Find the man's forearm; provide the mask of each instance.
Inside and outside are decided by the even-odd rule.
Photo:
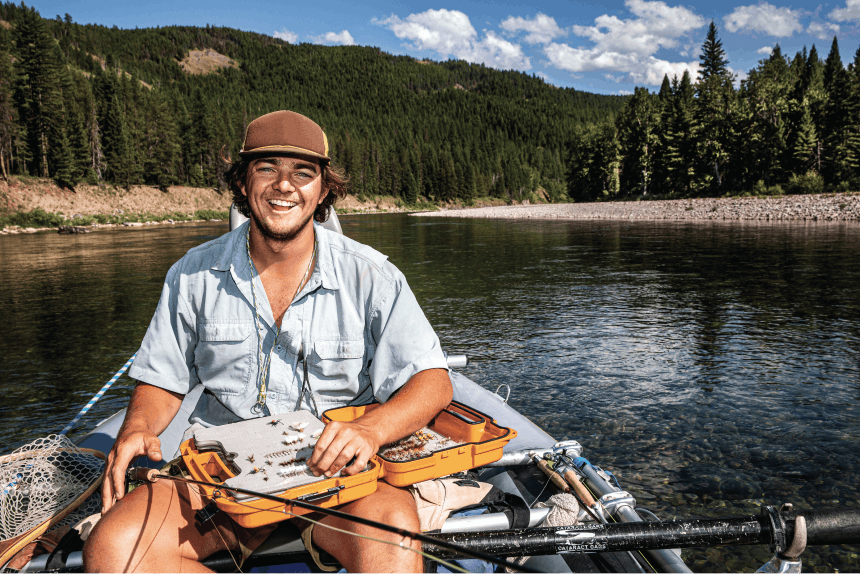
[[[124,421],[119,433],[120,435],[134,431],[147,431],[156,436],[165,430],[179,410],[183,399],[183,395],[143,383],[138,383],[131,396]]]
[[[375,428],[381,445],[389,444],[406,436],[425,426],[443,409],[452,401],[453,389],[446,369],[431,369],[417,373],[392,397],[384,404],[362,417],[362,422]]]

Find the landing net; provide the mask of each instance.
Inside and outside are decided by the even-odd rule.
[[[23,446],[10,455],[0,457],[0,542],[23,535],[36,529],[43,530],[56,525],[73,524],[98,511],[100,504],[97,495],[93,495],[104,468],[104,456],[101,452],[78,448],[67,437],[60,435],[50,435]]]

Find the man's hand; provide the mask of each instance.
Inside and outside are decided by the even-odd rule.
[[[106,513],[114,504],[114,500],[119,501],[125,496],[125,478],[126,470],[133,460],[140,456],[145,455],[156,463],[163,459],[160,447],[160,440],[147,429],[124,432],[116,441],[108,457],[105,469],[105,478],[102,485],[102,514]]]
[[[373,428],[369,428],[362,423],[362,419],[352,422],[330,422],[325,428],[317,443],[313,454],[308,463],[309,467],[316,476],[324,475],[330,477],[342,469],[344,475],[352,475],[363,471],[369,460],[381,448],[380,440]],[[351,465],[345,466],[354,459]]]
[[[353,475],[363,471],[369,460],[383,446],[407,436],[426,425],[446,406],[451,402],[453,391],[446,369],[429,369],[415,374],[402,388],[385,403],[352,422],[329,422],[320,438],[307,465],[317,477],[323,475],[330,477],[342,469],[344,474]],[[346,466],[355,457],[354,463]]]
[[[135,388],[130,399],[125,419],[106,463],[104,480],[102,486],[102,514],[106,513],[113,505],[125,496],[125,474],[129,465],[136,457],[144,455],[157,462],[163,459],[158,436],[167,427],[181,406],[183,395],[140,382]]]

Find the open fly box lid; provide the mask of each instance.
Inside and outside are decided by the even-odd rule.
[[[381,463],[380,478],[393,486],[402,487],[482,466],[498,460],[502,457],[504,446],[518,435],[515,430],[500,426],[490,417],[475,409],[454,401],[444,409],[423,429],[391,445],[384,446],[377,455]],[[323,420],[346,422],[354,420],[380,405],[342,407],[323,412]]]
[[[213,483],[213,487],[202,487],[204,495],[215,502],[218,507],[232,516],[237,523],[246,528],[256,527],[284,520],[291,517],[284,513],[284,505],[273,501],[223,490],[216,496],[219,484],[317,504],[322,507],[332,507],[359,499],[376,491],[380,462],[372,459],[365,471],[352,476],[315,477],[308,468],[307,462],[324,427],[323,423],[307,410],[278,415],[259,418],[195,431],[193,437],[182,444],[179,449],[190,476],[196,480]],[[287,510],[294,515],[308,514],[309,510],[293,507]]]

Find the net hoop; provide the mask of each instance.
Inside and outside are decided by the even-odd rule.
[[[0,569],[4,568],[11,559],[26,546],[34,540],[62,521],[92,495],[93,495],[103,482],[104,471],[93,480],[83,493],[79,495],[62,509],[24,533],[5,540],[0,541]],[[0,464],[14,463],[29,458],[33,458],[41,453],[50,452],[64,452],[91,455],[106,462],[107,457],[103,452],[92,449],[75,447],[71,448],[62,447],[53,449],[48,448],[22,453],[17,452],[9,455],[0,456]]]

